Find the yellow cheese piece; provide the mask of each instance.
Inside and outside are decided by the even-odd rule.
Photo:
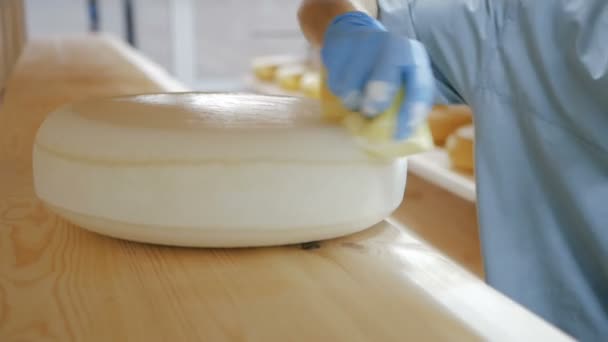
[[[461,127],[473,123],[473,116],[469,107],[462,105],[436,105],[429,114],[428,121],[434,141],[435,145],[444,145],[448,136]]]
[[[300,62],[303,60],[299,57],[287,55],[276,55],[274,56],[264,56],[258,57],[253,59],[252,64],[252,68],[253,72],[257,79],[268,82],[274,81],[276,76],[277,71],[281,65],[292,64]]]
[[[427,151],[433,148],[433,139],[427,122],[422,123],[411,136],[404,140],[399,141],[394,139],[394,134],[398,111],[405,95],[404,91],[400,91],[390,108],[374,118],[367,118],[356,112],[350,111],[342,105],[340,99],[331,93],[327,86],[325,71],[321,87],[322,114],[327,121],[341,124],[355,137],[362,148],[369,153],[379,158],[396,158]]]
[[[319,72],[315,71],[308,70],[302,77],[300,82],[300,86],[301,90],[307,97],[315,99],[321,99],[321,78]]]
[[[275,72],[278,66],[276,65],[260,65],[258,66],[254,66],[253,70],[255,75],[259,80],[266,81],[272,81],[274,78]]]
[[[474,144],[475,138],[473,125],[468,125],[459,128],[451,135],[447,138],[446,145],[446,149],[452,165],[456,169],[467,172],[474,173],[475,168],[474,155]]]
[[[299,64],[289,64],[284,66],[280,66],[276,72],[276,76],[275,77],[280,87],[285,90],[292,91],[300,91],[300,82],[303,75],[306,69],[305,65]]]
[[[353,142],[352,138],[340,125],[329,125],[321,120],[318,101],[299,97],[217,93],[162,93],[92,99],[64,106],[49,114],[37,132],[33,153],[33,176],[36,193],[45,204],[69,221],[92,231],[124,239],[160,244],[209,247],[242,247],[298,243],[327,239],[354,233],[375,224],[390,215],[402,201],[406,178],[406,163],[403,159],[375,160]]]

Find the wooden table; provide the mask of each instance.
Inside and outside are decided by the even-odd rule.
[[[178,90],[180,86],[127,47],[110,38],[93,36],[36,41],[29,44],[9,82],[0,115],[0,341],[51,339],[61,340],[138,341],[168,340],[329,341],[480,340],[556,341],[568,339],[565,335],[487,286],[477,278],[423,242],[407,228],[390,219],[358,234],[321,243],[319,248],[303,249],[299,246],[247,249],[204,249],[163,247],[127,242],[93,234],[70,224],[44,209],[35,197],[32,186],[31,151],[34,135],[46,113],[64,103],[90,96]]]

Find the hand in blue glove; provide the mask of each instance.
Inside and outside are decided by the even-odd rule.
[[[322,51],[322,59],[327,71],[328,85],[333,94],[340,98],[344,106],[354,111],[358,111],[368,117],[374,117],[389,108],[398,92],[404,86],[406,93],[405,99],[401,106],[396,127],[395,138],[400,140],[408,137],[413,131],[426,117],[433,101],[434,80],[428,56],[425,49],[421,43],[389,32],[376,20],[362,12],[349,12],[335,18],[326,31]]]

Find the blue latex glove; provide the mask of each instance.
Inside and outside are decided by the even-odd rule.
[[[321,52],[323,62],[327,71],[328,85],[333,94],[340,98],[344,106],[351,110],[360,112],[367,117],[373,117],[388,109],[400,89],[405,86],[406,95],[399,112],[395,133],[395,139],[406,139],[420,123],[425,120],[433,100],[434,81],[429,59],[425,49],[421,43],[387,31],[380,22],[362,12],[349,12],[335,18],[326,31]]]

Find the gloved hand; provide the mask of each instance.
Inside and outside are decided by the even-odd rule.
[[[327,72],[328,86],[332,93],[341,99],[344,106],[353,111],[358,111],[368,117],[373,117],[388,109],[398,92],[405,86],[406,95],[399,112],[395,133],[395,138],[400,140],[408,137],[419,124],[425,119],[432,104],[434,87],[434,82],[429,59],[425,49],[420,42],[388,32],[381,23],[362,12],[349,12],[335,18],[326,30],[321,55]]]

